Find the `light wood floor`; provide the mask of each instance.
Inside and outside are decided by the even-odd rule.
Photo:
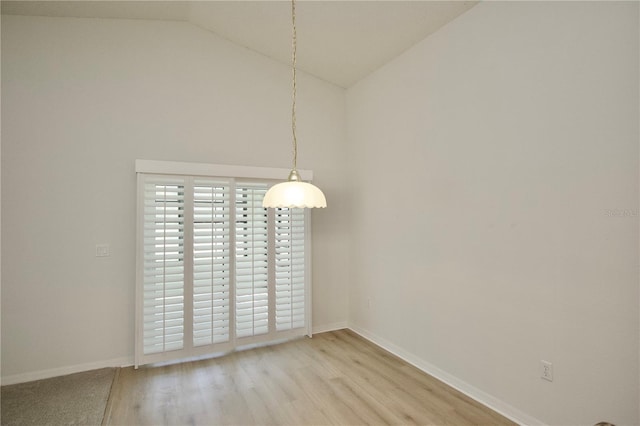
[[[308,425],[415,424],[448,425],[514,425],[510,421],[467,397],[348,330],[313,335],[312,339],[305,338],[278,345],[234,353],[218,358],[169,366],[121,369],[116,377],[107,408],[104,425],[221,425],[225,424],[246,425]]]

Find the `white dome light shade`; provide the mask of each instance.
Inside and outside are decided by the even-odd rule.
[[[325,196],[319,188],[309,183],[298,181],[286,181],[272,186],[266,193],[262,204],[264,208],[326,208],[327,205]]]

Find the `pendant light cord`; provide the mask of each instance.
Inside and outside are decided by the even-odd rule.
[[[291,0],[292,14],[292,88],[292,125],[293,147],[293,170],[297,171],[297,148],[296,125],[296,93],[297,89],[296,84],[297,41],[296,22],[296,11],[295,0]]]

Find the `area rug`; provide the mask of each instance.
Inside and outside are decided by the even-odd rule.
[[[116,368],[106,368],[47,379],[1,387],[1,415],[1,425],[101,425],[113,380],[116,372]]]

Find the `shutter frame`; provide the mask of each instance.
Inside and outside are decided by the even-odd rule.
[[[295,271],[297,280],[303,278],[304,288],[286,293],[288,301],[279,300],[277,284],[281,279],[278,264],[283,254],[277,247],[277,234],[283,232],[276,227],[277,210],[266,209],[266,229],[261,223],[259,240],[262,245],[255,246],[255,234],[250,238],[238,231],[237,204],[234,200],[238,188],[252,187],[260,189],[262,198],[270,185],[278,182],[255,179],[231,178],[208,176],[150,173],[137,173],[136,292],[135,366],[232,350],[239,346],[275,341],[303,335],[311,335],[311,312],[310,217],[308,209],[303,210],[304,226],[295,230],[296,237],[301,237],[302,252],[286,259],[291,269],[301,261],[307,266]],[[183,182],[182,203],[167,201],[164,212],[182,220],[168,222],[164,234],[167,245],[162,260],[148,250],[146,260],[148,264],[164,263],[163,274],[154,273],[153,269],[148,269],[145,276],[145,244],[154,244],[149,224],[157,213],[153,208],[154,198],[145,197],[145,183],[156,182]],[[238,324],[242,322],[236,315],[236,302],[245,289],[238,285],[245,277],[236,273],[245,266],[237,256],[237,247],[253,243],[252,249],[260,262],[259,269],[251,268],[252,280],[261,284],[252,287],[253,295],[252,327],[262,322],[261,334],[253,333],[244,337],[236,337]],[[203,216],[201,186],[212,182],[225,187],[229,197],[228,218],[213,225],[210,217]],[[302,321],[293,323],[297,326],[287,329],[278,325],[278,317],[284,306],[292,313],[302,302]],[[178,303],[171,304],[164,300],[162,315],[147,307],[145,314],[145,304],[158,303],[150,300],[150,292],[161,290],[175,297]],[[265,222],[265,210],[261,208],[261,198],[254,197],[255,207],[242,219]],[[154,315],[169,325],[157,335],[145,332],[145,319],[147,330],[154,327]],[[210,260],[214,252],[201,248],[215,240],[217,249],[214,254],[223,260],[222,265]],[[215,335],[226,328],[229,334],[221,339],[214,337],[210,345],[203,336]],[[206,303],[202,303],[202,287],[208,279],[209,286]],[[161,341],[164,350],[156,353],[148,349]],[[201,321],[203,315],[210,319],[210,327]],[[215,237],[205,230],[215,228]],[[263,266],[266,257],[267,270]],[[145,279],[147,284],[145,301]],[[266,293],[264,284],[266,276]],[[147,350],[145,355],[145,338]]]

